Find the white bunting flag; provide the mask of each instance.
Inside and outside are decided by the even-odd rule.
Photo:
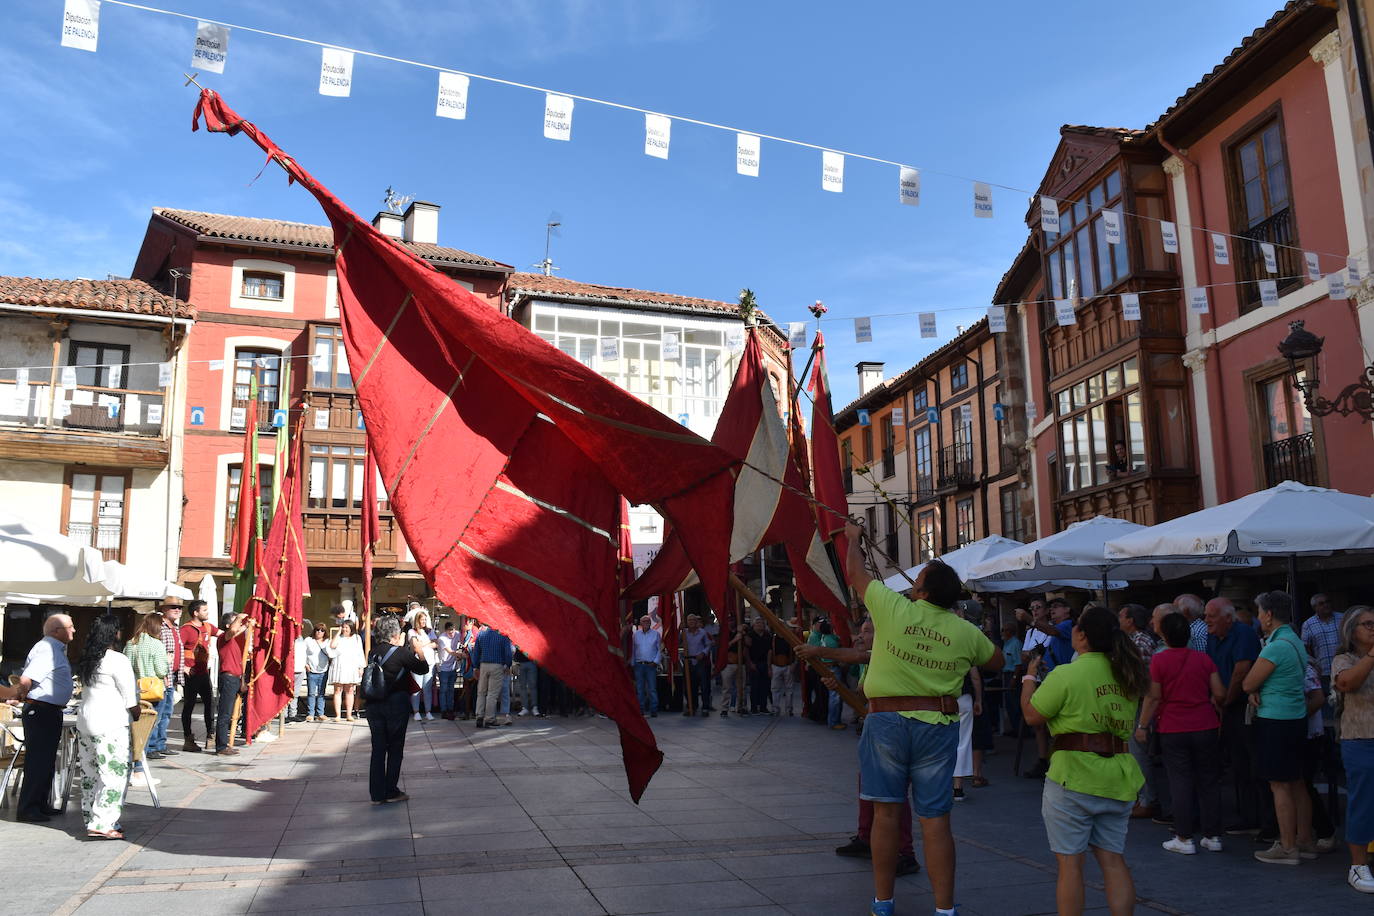
[[[230,411],[230,422],[231,428],[242,429],[246,424],[246,419],[247,415],[245,407],[232,407]]]
[[[89,389],[77,389],[72,391],[70,401],[72,403],[79,406],[90,406],[95,404],[95,396],[93,391]]]
[[[1038,413],[1036,403],[1033,401],[1027,401],[1025,405],[1025,413],[1028,423],[1033,423],[1037,419]]]
[[[1204,314],[1208,313],[1210,308],[1208,296],[1206,288],[1200,287],[1193,287],[1187,289],[1189,309],[1192,313],[1199,314]]]
[[[546,93],[546,104],[544,116],[544,125],[543,136],[548,139],[564,141],[570,141],[571,133],[574,102],[572,98],[552,93]]]
[[[899,201],[905,205],[918,206],[920,201],[920,173],[918,169],[903,166],[899,168]]]
[[[807,326],[805,321],[798,321],[794,322],[790,322],[788,326],[789,346],[795,349],[805,348],[806,344],[806,336]]]
[[[1122,232],[1121,213],[1117,210],[1108,209],[1103,211],[1103,228],[1105,241],[1111,245],[1117,245],[1122,243]]]
[[[29,384],[30,378],[30,370],[26,367],[16,368],[16,387],[23,388]]]
[[[891,419],[894,426],[899,428],[905,425],[904,407],[894,407],[891,413]]]
[[[61,369],[60,383],[62,388],[68,390],[75,389],[77,384],[76,368],[71,366],[66,366]]]
[[[993,211],[992,191],[989,184],[982,182],[975,182],[973,186],[974,210],[974,216],[980,218],[993,218]]]
[[[963,424],[969,424],[972,420],[972,405],[969,403],[960,404],[960,419]]]
[[[1226,236],[1224,234],[1212,232],[1211,235],[1212,250],[1214,261],[1217,265],[1229,265],[1229,253]]]
[[[1060,214],[1056,200],[1041,195],[1040,200],[1040,225],[1044,232],[1057,234],[1060,230]]]
[[[108,416],[112,419],[118,417],[121,405],[118,399],[111,396],[102,396],[100,405],[106,409]]]
[[[1347,267],[1347,279],[1352,284],[1361,284],[1362,278],[1358,260],[1352,257],[1347,259],[1346,263]]]
[[[466,118],[470,81],[467,75],[441,70],[438,75],[438,81],[435,116],[461,120]]]
[[[1005,307],[1000,305],[993,305],[988,308],[987,315],[989,330],[992,333],[1005,333],[1007,330],[1007,320]]]
[[[1258,282],[1261,305],[1274,306],[1279,304],[1279,297],[1277,289],[1277,282],[1272,280],[1262,280]]]
[[[611,361],[619,360],[620,356],[620,341],[618,337],[602,337],[600,340],[600,356],[602,360]]]
[[[669,158],[669,152],[671,129],[671,118],[659,114],[645,113],[645,146],[644,151],[646,155],[665,160]]]
[[[1132,293],[1128,293],[1121,296],[1122,316],[1124,321],[1141,321],[1141,315],[1139,295]]]
[[[162,416],[163,408],[161,404],[153,404],[151,403],[146,405],[146,423],[150,425],[160,425],[162,421]]]
[[[224,360],[210,360],[208,363],[208,371],[223,371],[224,365]]]
[[[57,419],[64,419],[71,415],[72,410],[72,406],[71,402],[64,399],[58,399],[55,405],[55,413]]]
[[[328,430],[330,423],[330,411],[326,408],[314,410],[314,430]]]
[[[936,320],[936,314],[931,312],[919,313],[918,318],[921,338],[935,338],[938,336]]]
[[[353,60],[353,52],[338,48],[324,47],[322,51],[322,57],[319,87],[319,94],[334,97],[349,97],[351,92]]]
[[[1322,278],[1318,253],[1304,252],[1304,256],[1307,273],[1309,281],[1316,282]]]
[[[1072,325],[1076,324],[1076,315],[1072,299],[1057,299],[1055,302],[1056,323],[1060,326]]]
[[[744,349],[744,332],[743,328],[734,328],[726,331],[725,339],[727,351],[731,353],[741,353]]]
[[[1165,252],[1175,254],[1179,252],[1179,242],[1175,223],[1168,221],[1160,221],[1160,230],[1163,247]]]
[[[198,22],[196,32],[191,67],[222,75],[227,57],[227,50],[229,39],[229,30],[227,26],[205,22]]]
[[[173,371],[171,362],[163,362],[158,364],[158,388],[168,388],[172,383]]]
[[[833,192],[843,192],[844,156],[840,153],[823,149],[822,154],[822,189]]]
[[[1278,274],[1278,269],[1275,246],[1271,243],[1261,241],[1260,246],[1267,274]]]
[[[737,133],[737,174],[754,177],[759,176],[760,158],[760,138],[756,135],[744,133]]]
[[[664,331],[661,340],[662,354],[662,358],[666,360],[678,360],[680,357],[679,342],[679,336],[677,332],[672,332]]]
[[[93,52],[97,51],[99,24],[100,4],[99,0],[65,0],[62,27],[61,46]]]
[[[1344,300],[1348,298],[1348,293],[1344,274],[1340,271],[1329,274],[1326,278],[1328,291],[1328,298],[1334,300]]]
[[[855,343],[868,343],[872,342],[872,336],[871,319],[867,317],[854,318]]]
[[[264,369],[268,368],[269,362],[269,357],[263,356],[259,356],[254,359],[254,364],[257,368]]]

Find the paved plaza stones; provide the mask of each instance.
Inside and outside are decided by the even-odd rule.
[[[832,854],[854,829],[855,738],[797,718],[689,719],[663,714],[653,722],[667,760],[638,807],[628,801],[613,724],[600,718],[521,720],[511,728],[481,730],[441,720],[411,724],[403,782],[411,802],[377,807],[367,804],[368,735],[363,725],[293,725],[279,741],[256,745],[232,761],[189,753],[158,762],[163,808],[151,809],[146,791],[134,790],[123,820],[130,843],[86,841],[74,798],[69,813],[45,826],[0,821],[0,839],[11,855],[4,892],[6,912],[67,914],[341,912],[404,914],[719,914],[844,916],[865,913],[871,890],[868,863]],[[1159,850],[1167,828],[1135,821],[1128,851],[1141,897],[1138,912],[1263,914],[1348,911],[1364,902],[1344,885],[1343,852],[1292,869],[1260,865],[1251,859],[1252,844],[1229,839],[1226,852],[1184,858]],[[1054,866],[1039,818],[1039,783],[1011,777],[1012,744],[1006,741],[989,761],[990,788],[975,790],[955,810],[961,912],[966,916],[1054,912]],[[923,873],[898,879],[899,914],[931,913],[934,905]],[[1089,911],[1106,913],[1100,884],[1088,890]]]

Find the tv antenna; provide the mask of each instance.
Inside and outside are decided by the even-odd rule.
[[[388,211],[395,214],[402,214],[406,206],[414,199],[413,195],[401,195],[395,192],[391,186],[387,187],[383,201]]]
[[[547,276],[551,276],[553,271],[561,269],[553,265],[551,257],[551,238],[557,236],[562,236],[559,230],[562,224],[561,215],[556,212],[551,212],[546,222],[546,237],[545,254],[543,260],[533,266]]]

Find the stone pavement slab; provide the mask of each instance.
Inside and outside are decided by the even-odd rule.
[[[163,808],[153,809],[146,792],[133,792],[123,818],[131,843],[86,842],[75,810],[45,826],[0,821],[0,840],[30,861],[61,861],[42,881],[9,881],[4,889],[5,912],[80,914],[335,912],[557,914],[864,914],[871,894],[869,863],[832,854],[854,829],[856,750],[853,731],[836,733],[802,719],[660,717],[652,722],[667,757],[638,807],[627,797],[615,730],[602,719],[527,719],[495,732],[440,720],[410,725],[403,781],[410,803],[372,807],[367,801],[368,733],[361,724],[292,725],[278,741],[253,746],[232,761],[189,753],[159,763]],[[1142,913],[1231,913],[1352,912],[1366,902],[1345,887],[1340,854],[1284,870],[1253,861],[1253,844],[1228,838],[1224,853],[1181,858],[1161,851],[1164,827],[1137,822],[1131,825],[1128,847]],[[1003,740],[986,768],[993,785],[973,791],[952,813],[958,848],[958,898],[965,916],[1052,913],[1055,869],[1039,816],[1040,784],[1011,775],[1011,743]],[[924,873],[898,879],[899,912],[928,913],[934,906]],[[1088,911],[1105,912],[1099,873],[1089,864]]]

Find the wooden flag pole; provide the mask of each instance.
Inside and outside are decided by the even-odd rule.
[[[799,636],[779,618],[733,573],[728,573],[728,582],[737,594],[743,598],[763,617],[773,631],[780,636],[794,648],[803,644]],[[861,716],[867,713],[866,705],[859,695],[842,683],[838,683],[836,690],[845,702]],[[820,661],[815,659],[807,659],[807,664],[823,677],[833,677],[831,670]]]

